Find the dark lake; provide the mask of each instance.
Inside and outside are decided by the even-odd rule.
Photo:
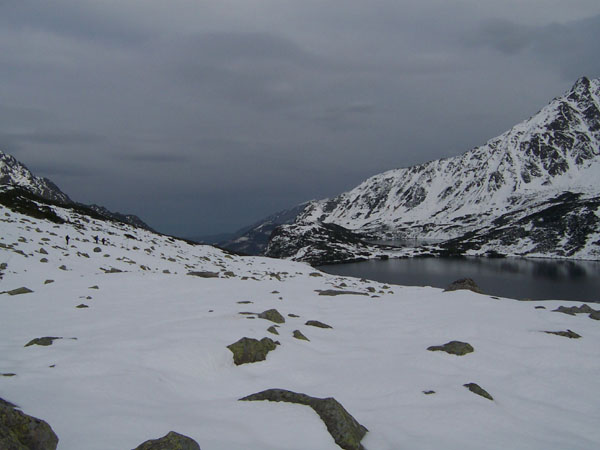
[[[548,299],[587,301],[600,302],[600,262],[592,261],[572,261],[545,259],[501,258],[487,258],[467,257],[465,258],[413,258],[365,261],[365,262],[331,265],[319,267],[323,271],[332,274],[365,278],[387,283],[414,286],[430,286],[444,288],[454,281],[461,278],[472,278],[486,294],[496,295],[510,298],[539,300]]]

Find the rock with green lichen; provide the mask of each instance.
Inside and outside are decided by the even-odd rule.
[[[276,335],[280,335],[279,334],[275,326],[271,326],[266,330],[269,332]]]
[[[48,337],[35,338],[28,342],[25,346],[26,347],[34,345],[47,346],[48,346],[52,345],[53,341],[58,339],[62,339],[62,337],[50,337],[46,336]]]
[[[331,326],[322,322],[314,320],[310,320],[306,322],[305,325],[312,326],[320,328],[332,328]]]
[[[7,292],[8,294],[12,296],[15,295],[19,295],[33,292],[32,290],[26,287],[22,287],[8,291]]]
[[[580,335],[576,333],[571,330],[567,329],[566,331],[544,331],[544,333],[549,334],[551,334],[565,337],[573,339],[577,339],[582,337]]]
[[[258,314],[259,319],[260,318],[265,319],[278,324],[285,323],[285,318],[275,309],[270,309]]]
[[[58,438],[49,425],[44,421],[27,415],[16,409],[16,406],[0,398],[0,449],[5,450],[54,450],[57,448]]]
[[[457,341],[451,341],[441,346],[431,346],[426,349],[432,351],[443,351],[452,354],[460,356],[473,352],[474,348],[468,343]]]
[[[492,396],[486,391],[477,384],[475,383],[468,383],[463,385],[463,386],[467,388],[472,392],[485,398],[492,401],[494,400]]]
[[[270,389],[239,399],[242,401],[261,401],[265,400],[269,401],[294,403],[309,406],[317,413],[324,423],[337,445],[346,450],[365,450],[360,441],[369,430],[359,423],[338,401],[333,398],[320,398],[312,397],[302,393],[298,393],[281,389]]]
[[[302,340],[311,341],[304,335],[298,330],[294,330],[293,333],[293,337],[297,339]]]
[[[233,353],[234,363],[237,365],[256,362],[265,360],[268,352],[274,350],[278,343],[266,337],[260,340],[245,337],[226,347]]]
[[[153,440],[148,440],[137,447],[133,450],[200,450],[199,444],[194,440],[181,434],[171,431],[168,434],[161,438]]]

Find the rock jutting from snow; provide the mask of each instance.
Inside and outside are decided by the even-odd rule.
[[[360,441],[369,430],[359,423],[338,401],[333,398],[320,398],[312,397],[302,393],[298,393],[282,389],[270,389],[250,395],[239,400],[242,401],[266,401],[295,403],[311,407],[319,416],[323,421],[337,445],[346,450],[365,450]]]
[[[294,330],[293,333],[293,337],[300,340],[310,341],[303,333],[298,330]]]
[[[431,346],[426,349],[432,351],[442,351],[459,356],[465,355],[474,351],[474,349],[469,343],[458,341],[452,341],[440,346]]]
[[[564,307],[566,306],[560,306],[556,309],[552,312],[559,312],[570,315],[583,314],[590,314],[596,312],[598,312],[586,304],[583,304],[579,306]]]
[[[233,353],[234,363],[238,365],[257,362],[265,360],[268,353],[276,348],[279,343],[271,339],[266,337],[260,340],[245,337],[226,347]]]
[[[305,325],[321,328],[333,328],[333,327],[329,325],[319,321],[315,320],[310,320],[306,322]]]
[[[15,289],[5,292],[8,294],[12,296],[16,295],[20,295],[29,293],[33,293],[34,291],[26,287],[21,287],[16,289]]]
[[[472,278],[466,278],[460,279],[455,281],[448,286],[444,291],[446,292],[460,290],[470,290],[477,293],[481,294],[483,293],[479,287]]]
[[[494,400],[492,396],[485,390],[475,383],[469,383],[462,385],[467,388],[472,392],[485,398],[492,401]]]
[[[46,336],[48,337],[35,338],[28,342],[25,346],[26,347],[34,345],[47,346],[48,346],[52,345],[54,340],[61,339],[63,338],[61,337],[50,337]]]
[[[572,331],[572,330],[567,329],[566,331],[544,331],[544,333],[549,334],[551,334],[565,337],[573,339],[577,339],[581,338],[581,335]]]
[[[368,296],[368,294],[363,292],[355,291],[338,290],[332,289],[329,289],[325,290],[320,290],[318,291],[318,295],[323,296],[328,296],[349,295],[357,295]]]
[[[279,334],[275,326],[271,326],[266,330],[269,332],[276,335],[280,335]]]
[[[192,271],[187,273],[187,275],[194,276],[202,278],[218,278],[220,273],[216,272],[204,271]]]
[[[265,311],[264,311],[257,316],[260,318],[265,319],[278,324],[285,323],[285,318],[275,309],[270,309]]]
[[[171,431],[169,433],[161,438],[153,440],[149,440],[141,444],[133,450],[201,450],[199,444],[194,440],[184,435]]]
[[[28,415],[18,410],[15,405],[0,398],[0,448],[4,450],[56,450],[59,439],[50,426],[44,421]]]

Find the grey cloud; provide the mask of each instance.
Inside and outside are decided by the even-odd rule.
[[[478,32],[470,37],[471,43],[487,46],[507,55],[514,55],[537,59],[549,66],[557,67],[565,78],[571,79],[584,75],[594,77],[600,75],[600,59],[590,56],[600,54],[600,15],[589,18],[561,24],[557,23],[540,26],[535,26],[518,24],[505,20],[488,21],[483,24]]]

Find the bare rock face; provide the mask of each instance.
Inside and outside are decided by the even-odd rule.
[[[149,440],[139,445],[135,450],[201,450],[199,444],[195,441],[188,437],[172,431],[162,438],[153,440]]]
[[[44,421],[30,416],[18,410],[15,405],[0,398],[0,449],[7,450],[56,450],[59,439],[48,424]]]
[[[270,389],[239,399],[242,401],[260,401],[265,400],[277,402],[286,402],[299,404],[309,406],[320,416],[337,445],[346,450],[365,450],[360,441],[369,430],[353,418],[338,401],[333,398],[315,398],[302,393],[298,393],[281,389]]]
[[[464,290],[470,290],[477,293],[481,294],[483,293],[477,284],[470,278],[466,278],[464,279],[460,279],[455,281],[448,286],[444,291],[445,292],[449,291]]]

